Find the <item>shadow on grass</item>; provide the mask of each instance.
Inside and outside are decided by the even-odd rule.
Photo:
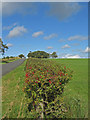
[[[7,61],[2,61],[2,63],[10,63]]]

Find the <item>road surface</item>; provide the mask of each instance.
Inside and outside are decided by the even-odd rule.
[[[0,65],[0,78],[4,75],[8,73],[20,65],[25,61],[25,58],[21,59],[19,59],[13,62],[8,63]]]

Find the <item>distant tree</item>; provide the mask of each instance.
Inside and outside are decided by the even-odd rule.
[[[57,52],[53,52],[51,55],[53,59],[54,58],[58,57],[56,53]]]
[[[27,56],[28,57],[32,57],[32,52],[30,51]]]
[[[7,56],[6,59],[9,59],[9,56]]]
[[[3,56],[5,52],[6,49],[7,51],[8,47],[8,45],[7,47],[5,43],[4,45],[3,42],[1,38],[0,39],[0,54],[1,52]]]
[[[22,58],[25,56],[22,54],[20,54],[19,57]]]
[[[29,57],[36,58],[49,58],[50,56],[50,54],[44,51],[36,51],[32,52],[30,51],[27,56]]]
[[[10,58],[15,58],[12,56],[10,56]]]
[[[2,58],[5,59],[5,57]]]

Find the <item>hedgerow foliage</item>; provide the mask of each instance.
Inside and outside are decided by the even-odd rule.
[[[61,100],[59,96],[63,93],[63,91],[64,87],[67,82],[71,79],[72,75],[72,71],[69,71],[71,70],[65,67],[67,66],[61,67],[63,66],[58,65],[52,61],[51,60],[37,59],[28,59],[26,64],[25,71],[26,69],[25,85],[23,89],[24,93],[25,92],[28,105],[28,106],[29,111],[35,112],[37,113],[37,117],[40,116],[42,109],[40,105],[40,103],[42,103],[44,107],[43,112],[45,117],[49,118],[56,117],[56,118],[61,117],[65,113],[66,109],[64,108],[62,98]],[[39,109],[38,107],[39,105]]]

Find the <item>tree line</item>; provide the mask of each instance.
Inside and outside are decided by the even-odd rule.
[[[44,51],[36,51],[32,52],[30,51],[27,56],[27,57],[34,58],[48,58],[52,57],[53,58],[57,58],[58,57],[56,52],[54,52],[51,54]],[[7,45],[3,43],[2,39],[0,37],[0,54],[1,52],[3,56],[5,52],[8,48],[8,46]],[[22,54],[21,54],[17,57],[23,58],[24,56],[24,58],[26,57]],[[7,57],[3,57],[4,59],[7,58],[11,58],[9,57],[13,58],[13,56],[9,56],[11,57],[8,56]]]

